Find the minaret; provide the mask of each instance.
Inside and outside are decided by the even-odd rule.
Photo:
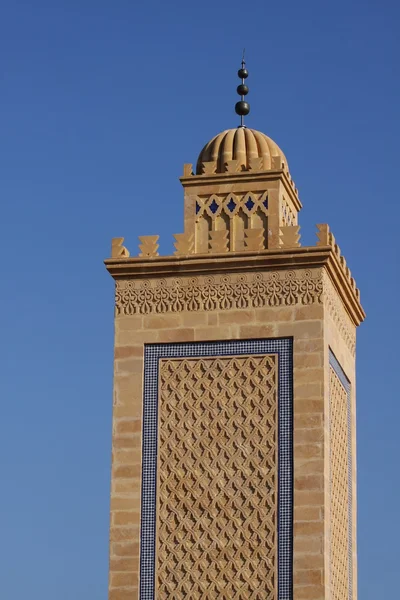
[[[356,600],[356,466],[355,443],[355,355],[356,327],[364,320],[359,291],[328,225],[318,225],[316,246],[301,246],[298,219],[302,206],[283,151],[267,135],[244,126],[244,116],[249,113],[246,64],[242,60],[237,91],[241,97],[235,108],[241,120],[239,127],[218,133],[201,149],[195,170],[186,163],[181,181],[184,192],[184,232],[176,235],[174,256],[158,256],[158,235],[140,237],[140,255],[131,258],[122,238],[113,238],[111,258],[104,262],[116,285],[114,387],[110,544],[109,600]]]

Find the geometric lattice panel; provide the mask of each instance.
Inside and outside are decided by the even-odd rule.
[[[159,386],[159,445],[157,563],[156,580],[157,598],[177,600],[215,598],[226,600],[237,598],[275,600],[277,581],[277,355],[165,359],[161,361]]]
[[[335,358],[331,355],[329,380],[330,388],[329,416],[330,426],[330,576],[331,596],[332,600],[351,600],[352,595],[351,576],[352,563],[351,500],[351,453],[350,400],[350,386]]]
[[[293,526],[293,379],[292,339],[243,340],[173,344],[150,344],[145,346],[144,381],[140,567],[140,600],[212,600],[292,600]]]

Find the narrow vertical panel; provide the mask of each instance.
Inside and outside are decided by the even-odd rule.
[[[350,384],[336,358],[331,351],[330,356],[329,396],[330,450],[330,583],[332,600],[352,600],[352,467],[351,444],[351,391]]]

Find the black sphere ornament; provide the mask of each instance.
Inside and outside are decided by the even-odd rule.
[[[245,101],[245,98],[249,92],[249,89],[247,85],[245,85],[245,80],[248,76],[248,72],[246,68],[245,57],[245,50],[243,50],[243,54],[241,63],[241,67],[238,71],[238,76],[242,81],[237,87],[237,92],[241,98],[235,105],[235,111],[240,117],[240,127],[245,127],[244,122],[244,117],[249,114],[250,110],[250,106],[248,102]]]
[[[235,110],[238,115],[243,116],[248,115],[250,111],[250,107],[249,103],[246,102],[242,100],[242,101],[237,102],[235,106]]]
[[[249,90],[248,86],[244,84],[240,84],[237,88],[237,93],[242,96],[244,96],[248,94]]]

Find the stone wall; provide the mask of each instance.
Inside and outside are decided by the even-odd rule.
[[[140,536],[140,516],[143,383],[143,344],[161,343],[293,337],[294,385],[294,564],[293,580],[295,600],[319,600],[325,597],[325,551],[326,535],[325,512],[326,495],[325,464],[327,458],[325,441],[327,356],[325,334],[326,326],[322,273],[320,269],[314,269],[311,278],[320,291],[313,295],[304,293],[297,284],[295,293],[289,284],[281,293],[279,305],[273,306],[268,299],[262,307],[251,305],[246,308],[223,308],[217,303],[218,308],[206,310],[178,310],[174,312],[139,314],[134,309],[127,315],[118,304],[115,322],[115,360],[110,550],[110,600],[133,600],[138,597]],[[304,280],[304,271],[295,271],[295,280]],[[140,287],[140,281],[131,283],[135,289]],[[283,272],[279,277],[283,281],[288,273]],[[155,283],[148,280],[144,280],[148,287]],[[166,286],[172,286],[172,282],[168,280]]]

